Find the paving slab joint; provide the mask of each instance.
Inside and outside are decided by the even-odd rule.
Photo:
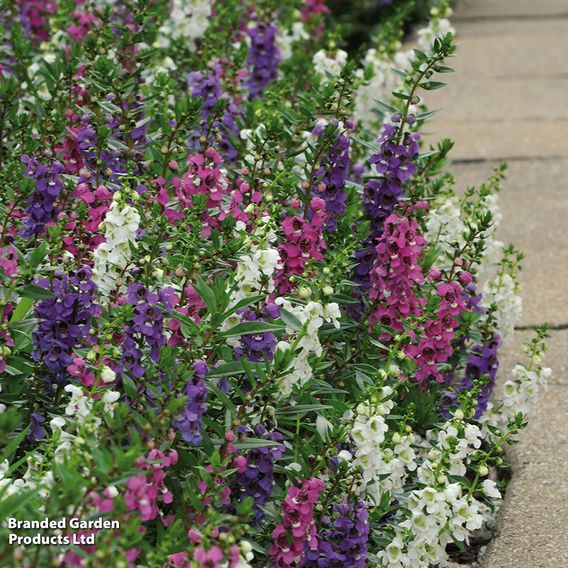
[[[463,16],[457,15],[452,18],[453,21],[458,22],[469,22],[504,21],[530,21],[539,20],[543,21],[550,20],[568,19],[568,12],[561,12],[556,14],[511,14],[493,15],[489,14],[485,15],[469,16]]]
[[[548,330],[555,331],[559,331],[568,330],[568,323],[563,323],[559,324],[548,324]],[[526,325],[521,325],[515,326],[515,330],[518,331],[535,330],[543,324],[528,324]]]

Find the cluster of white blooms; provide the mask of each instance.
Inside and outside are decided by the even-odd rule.
[[[322,304],[316,301],[310,301],[304,305],[295,303],[280,297],[275,300],[275,303],[295,316],[302,326],[298,332],[298,336],[290,343],[282,340],[276,345],[276,350],[285,351],[294,348],[295,354],[291,366],[279,385],[281,394],[285,396],[290,395],[295,384],[302,385],[312,378],[312,369],[309,362],[309,357],[313,355],[320,356],[323,350],[318,335],[319,330],[325,322],[332,322],[336,328],[340,327],[339,319],[341,314],[338,303]],[[287,327],[285,332],[292,337],[297,331]]]
[[[230,294],[230,307],[234,306],[240,301],[261,293],[271,294],[275,289],[273,276],[282,266],[279,251],[271,246],[277,239],[269,217],[264,215],[258,222],[253,233],[249,232],[246,225],[241,221],[236,222],[235,233],[245,238],[242,247],[245,252],[240,255],[235,270],[235,282],[227,290]],[[220,330],[227,331],[242,322],[241,314],[235,313],[226,318]],[[240,337],[229,337],[226,342],[234,347],[240,347]]]
[[[330,57],[325,50],[321,50],[315,53],[312,59],[315,72],[325,79],[329,77],[334,78],[338,77],[340,74],[347,61],[348,55],[345,51],[339,49]]]
[[[469,495],[463,495],[461,486],[456,483],[450,483],[435,489],[431,487],[412,491],[402,505],[410,511],[408,518],[396,525],[396,535],[383,551],[379,552],[378,557],[382,566],[390,568],[428,568],[434,565],[446,565],[447,561],[446,547],[453,539],[464,542],[470,533],[482,527],[484,521],[481,503]]]
[[[398,433],[393,434],[390,441],[385,440],[388,428],[385,418],[390,412],[395,404],[389,398],[393,392],[392,388],[383,386],[379,401],[368,402],[358,405],[355,418],[351,432],[351,437],[355,445],[355,458],[352,463],[357,468],[361,470],[363,483],[360,487],[374,503],[379,503],[383,494],[387,491],[393,493],[402,490],[408,472],[416,469],[416,455],[413,446],[416,440],[412,433],[402,435]]]
[[[65,410],[66,415],[75,417],[78,424],[84,424],[89,421],[96,426],[101,425],[101,419],[92,413],[93,399],[87,396],[82,388],[78,386],[69,384],[63,389],[71,395]],[[113,417],[113,408],[114,404],[120,397],[119,391],[105,390],[101,398],[104,403],[103,411]]]
[[[136,246],[136,235],[140,222],[140,216],[138,212],[133,206],[121,203],[121,197],[120,192],[116,192],[113,197],[113,202],[104,220],[105,242],[101,243],[94,252],[93,279],[97,285],[102,298],[107,298],[116,289],[118,277],[123,277],[131,258],[131,246]]]
[[[288,59],[292,56],[294,43],[299,42],[307,41],[310,37],[301,21],[293,22],[291,29],[279,33],[277,37],[277,45],[280,51],[282,60]]]
[[[500,432],[506,432],[508,424],[520,413],[526,416],[535,405],[540,390],[545,387],[552,373],[550,368],[537,365],[534,368],[519,364],[512,369],[512,378],[502,385],[500,397],[489,403],[487,410],[480,419],[484,436],[491,438],[493,435],[486,426],[493,426],[498,428]]]
[[[460,249],[465,243],[464,234],[466,227],[461,217],[461,211],[458,198],[454,195],[450,195],[440,204],[430,208],[427,223],[427,231],[425,236],[428,243],[430,243],[439,250],[438,261],[443,263],[446,259],[446,253],[450,253],[455,248],[456,243]]]
[[[426,487],[412,491],[408,496],[400,495],[400,512],[393,526],[394,534],[390,544],[377,555],[382,566],[390,568],[427,568],[432,565],[445,565],[447,561],[446,547],[453,540],[466,541],[471,532],[480,529],[490,517],[490,508],[469,494],[464,495],[460,483],[449,483],[449,475],[463,476],[467,470],[465,464],[469,457],[481,444],[481,432],[478,426],[451,419],[438,431],[429,431],[423,444],[425,460],[417,469],[417,480]],[[495,483],[486,479],[477,489],[487,497],[498,501],[501,496]]]
[[[427,451],[426,458],[417,470],[418,479],[423,483],[431,485],[441,481],[445,482],[445,474],[463,476],[467,472],[466,462],[470,454],[481,446],[482,433],[477,425],[451,420],[445,423],[439,430],[429,430],[426,435]],[[440,475],[440,464],[446,454],[448,465],[444,468],[444,472]]]
[[[209,0],[173,0],[169,17],[160,28],[160,34],[154,47],[165,48],[169,47],[172,39],[184,38],[186,47],[192,48],[195,40],[201,37],[208,28],[213,9],[213,3]]]
[[[44,471],[40,462],[40,457],[36,454],[30,454],[27,459],[27,470],[21,478],[14,479],[8,476],[10,467],[8,460],[4,460],[0,465],[0,492],[4,497],[8,497],[17,493],[33,490],[39,487],[39,495],[44,498],[49,497],[49,489],[53,484],[53,475],[51,471]]]
[[[82,432],[94,432],[103,420],[93,413],[93,400],[85,395],[85,391],[81,387],[74,385],[66,385],[64,390],[71,394],[65,412],[68,418],[57,416],[51,419],[49,423],[56,445],[53,450],[55,462],[61,463],[79,439]],[[41,487],[39,495],[47,497],[49,493],[49,489],[53,484],[53,474],[41,466],[41,460],[46,458],[37,454],[31,454],[28,458],[28,465],[27,470],[21,478],[13,479],[8,477],[9,464],[7,460],[0,464],[0,492],[5,488],[8,495]],[[112,416],[115,403],[120,397],[119,391],[105,390],[101,398],[103,402],[103,412]],[[65,430],[69,425],[79,429],[77,435],[72,434]],[[72,419],[75,419],[75,423],[71,424]]]
[[[240,132],[240,138],[245,141],[248,154],[243,156],[243,161],[252,167],[256,162],[256,150],[257,146],[261,146],[264,144],[266,136],[266,126],[261,123],[254,130],[250,129],[242,129]]]
[[[169,76],[171,71],[175,71],[177,68],[177,66],[172,58],[168,56],[165,56],[151,67],[146,68],[142,71],[142,75],[145,80],[145,84],[150,85],[154,83],[158,74],[164,74]]]
[[[248,232],[245,224],[240,220],[236,225],[236,230],[239,235],[246,237],[242,247],[246,252],[240,256],[235,269],[235,282],[236,286],[232,289],[231,300],[233,304],[258,293],[263,292],[270,294],[275,290],[273,278],[276,271],[282,268],[281,260],[278,250],[272,247],[271,243],[277,242],[277,238],[271,223],[270,217],[264,216],[259,221],[252,234]]]
[[[522,300],[519,294],[519,288],[518,284],[511,275],[505,272],[500,272],[495,279],[486,282],[483,288],[483,296],[481,305],[486,308],[491,308],[491,310],[496,322],[496,330],[500,335],[503,342],[505,343],[510,340],[514,333],[514,327],[519,320],[522,314]]]
[[[447,18],[432,18],[427,27],[421,29],[417,31],[418,39],[418,43],[421,50],[428,54],[432,54],[432,49],[435,39],[444,37],[449,33],[455,35],[455,29]]]

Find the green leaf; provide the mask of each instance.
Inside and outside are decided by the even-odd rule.
[[[25,298],[38,299],[50,299],[56,297],[52,292],[41,287],[33,284],[29,284],[17,288],[16,290],[19,295]]]
[[[207,378],[215,378],[234,375],[237,374],[241,374],[245,372],[242,362],[239,361],[222,364],[211,368],[207,374]]]
[[[281,314],[280,318],[286,325],[288,327],[294,330],[294,331],[298,331],[302,326],[302,324],[298,318],[292,313],[285,309],[281,309]]]
[[[240,301],[222,315],[226,318],[238,311],[238,310],[261,301],[266,297],[263,295],[252,296],[254,297],[245,298]]]
[[[10,440],[2,452],[0,456],[0,463],[10,459],[17,449],[27,434],[29,429],[29,424],[25,429],[20,432],[17,436]]]
[[[208,309],[211,314],[215,314],[217,311],[217,304],[215,294],[213,289],[198,275],[195,282],[194,286],[203,301],[206,305]]]
[[[355,136],[351,136],[351,139],[360,144],[368,149],[373,153],[378,153],[379,151],[379,147],[374,144],[371,143],[360,138]]]
[[[44,242],[37,248],[32,252],[28,260],[26,268],[31,271],[32,271],[39,266],[45,257],[47,252],[47,244],[48,243]]]
[[[452,67],[440,65],[438,66],[433,67],[434,71],[438,72],[439,73],[450,73],[454,72],[454,69]]]
[[[128,397],[132,400],[137,398],[137,391],[136,386],[134,382],[131,378],[127,376],[123,376],[123,381],[124,389]]]
[[[314,404],[306,404],[302,405],[298,405],[281,408],[276,410],[276,415],[280,416],[291,417],[300,416],[309,412],[313,411],[318,412],[332,407],[328,405]]]
[[[220,333],[219,335],[223,337],[233,337],[248,334],[260,333],[272,331],[280,331],[284,328],[282,324],[273,323],[257,321],[247,321],[239,324],[229,330]]]
[[[249,438],[242,442],[238,442],[234,444],[238,449],[249,449],[278,446],[282,445],[282,443],[276,441],[264,439]]]
[[[421,121],[426,120],[434,116],[438,113],[438,112],[437,108],[433,110],[424,112],[417,115],[416,116],[416,120]]]
[[[10,319],[10,322],[13,323],[20,321],[25,318],[31,308],[33,304],[32,298],[28,297],[21,298],[13,312]]]
[[[421,83],[419,86],[428,91],[440,89],[446,85],[447,84],[442,82],[436,81],[426,81],[428,82]]]
[[[2,521],[8,517],[14,515],[14,513],[20,509],[34,497],[40,491],[41,487],[37,487],[32,490],[24,492],[20,492],[12,495],[4,499],[0,499],[0,521]]]

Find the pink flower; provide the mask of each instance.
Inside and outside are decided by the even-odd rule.
[[[18,257],[16,249],[11,245],[4,247],[0,247],[0,269],[2,269],[7,276],[12,276],[18,274]]]
[[[313,516],[313,511],[315,504],[324,488],[324,482],[318,478],[312,478],[304,481],[300,487],[291,486],[288,491],[283,503],[284,516],[282,522],[276,526],[272,533],[273,543],[269,551],[275,567],[291,567],[297,559],[303,556],[306,544],[310,549],[316,549],[318,544],[317,537],[317,529]],[[289,538],[289,534],[293,537],[291,542]]]
[[[214,546],[206,552],[202,546],[196,549],[193,555],[193,559],[199,562],[199,568],[221,568],[221,560],[223,560],[224,555],[222,550],[219,546]]]

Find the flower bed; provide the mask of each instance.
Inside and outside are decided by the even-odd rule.
[[[446,565],[450,556],[491,525],[501,499],[503,451],[514,439],[550,370],[542,366],[547,328],[539,328],[509,380],[496,389],[500,349],[509,342],[522,309],[517,277],[523,255],[495,238],[500,216],[497,199],[505,168],[501,165],[486,183],[459,195],[447,166],[451,141],[426,149],[419,134],[434,114],[426,107],[429,91],[442,87],[455,47],[447,2],[432,7],[430,21],[418,31],[419,50],[405,50],[399,45],[410,2],[384,8],[378,35],[360,58],[340,49],[345,22],[335,20],[322,1],[273,2],[112,0],[15,2],[2,18],[5,34],[0,82],[0,157],[3,186],[0,214],[0,548],[13,565],[196,567],[425,567]]]

